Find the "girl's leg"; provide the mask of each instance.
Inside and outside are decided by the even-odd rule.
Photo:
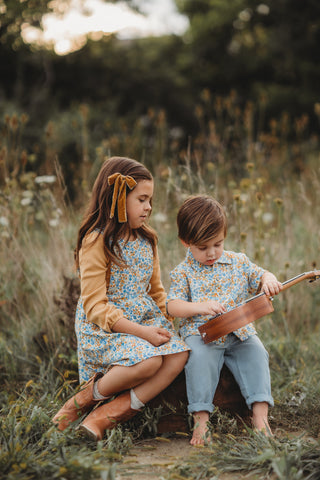
[[[274,404],[271,392],[271,385],[269,367],[269,354],[256,334],[241,342],[235,335],[229,335],[230,341],[225,356],[225,363],[233,374],[238,384],[249,409],[252,409],[253,416],[252,417],[253,426],[259,430],[263,430],[268,434],[272,433],[268,422],[268,408]]]
[[[146,403],[157,395],[169,385],[183,369],[188,357],[188,352],[182,352],[163,356],[152,357],[137,364],[129,367],[119,366],[115,366],[98,381],[98,390],[101,395],[105,396],[109,396],[122,391],[134,388],[135,393],[141,402]]]
[[[186,338],[186,343],[191,349],[190,355],[187,363],[185,367],[188,402],[188,412],[193,414],[194,422],[193,435],[190,443],[194,445],[205,444],[208,429],[209,413],[214,410],[213,401],[214,395],[218,384],[221,370],[224,360],[224,347],[213,344],[204,344],[200,335],[193,335]]]
[[[149,377],[145,382],[141,383],[134,388],[134,390],[138,398],[144,403],[149,401],[163,391],[168,386],[172,383],[172,382],[183,369],[188,358],[189,352],[185,351],[174,354],[170,354],[162,357],[162,364],[156,373]]]
[[[163,356],[156,356],[140,362],[132,366],[126,366],[114,365],[97,383],[97,387],[100,394],[104,396],[111,396],[119,392],[135,387],[144,382],[149,378],[154,376],[161,367],[163,362]]]
[[[141,376],[139,382],[135,389],[127,390],[110,402],[98,408],[89,414],[79,427],[93,438],[97,440],[103,439],[104,430],[114,428],[119,422],[123,422],[134,416],[143,405],[154,397],[170,384],[183,368],[188,356],[188,352],[183,352],[169,355],[163,357],[161,366],[152,376],[150,375],[148,379],[141,383]],[[131,387],[135,386],[131,378],[129,383],[123,377],[122,387],[127,389]],[[108,374],[101,379],[107,378]]]
[[[100,372],[96,374],[82,387],[80,391],[71,398],[64,404],[53,418],[53,422],[57,425],[58,429],[62,431],[101,400],[107,399],[115,394],[140,384],[153,375],[159,370],[162,364],[162,356],[156,356],[141,362],[131,367],[115,366],[104,375]],[[139,404],[139,400],[135,400],[134,404]]]

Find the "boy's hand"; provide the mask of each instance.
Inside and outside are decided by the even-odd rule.
[[[226,310],[224,306],[218,302],[213,300],[208,300],[210,301],[200,302],[198,304],[198,314],[203,315],[215,315],[226,312]]]
[[[143,330],[142,335],[138,335],[142,338],[146,340],[150,343],[155,346],[159,346],[169,341],[172,335],[172,334],[165,329],[160,327],[147,326],[143,326]]]
[[[278,281],[276,277],[272,273],[268,272],[265,272],[262,277],[261,282],[261,290],[268,296],[272,296],[277,294],[281,291],[283,287],[281,282]]]

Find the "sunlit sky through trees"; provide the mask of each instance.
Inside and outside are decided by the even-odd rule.
[[[30,43],[43,44],[53,47],[57,55],[65,55],[82,47],[86,42],[88,36],[96,41],[105,36],[115,32],[121,38],[142,37],[152,35],[162,35],[171,33],[180,34],[184,32],[188,25],[188,19],[178,13],[173,0],[141,0],[137,3],[145,15],[134,12],[123,2],[109,3],[102,0],[72,0],[68,3],[61,0],[53,0],[52,4],[56,13],[51,13],[44,16],[42,21],[43,31],[28,25],[23,26],[22,35],[25,42]]]

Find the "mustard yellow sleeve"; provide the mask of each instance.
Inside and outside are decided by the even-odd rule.
[[[156,250],[153,260],[153,273],[150,282],[150,289],[148,293],[153,299],[164,315],[170,320],[173,320],[168,315],[166,309],[166,298],[167,296],[162,283],[161,280],[160,266],[158,253]]]
[[[88,320],[103,328],[106,332],[111,332],[113,326],[119,319],[124,317],[123,311],[108,303],[107,292],[107,271],[109,267],[104,251],[103,240],[103,236],[93,231],[84,238],[79,254],[80,279],[81,289],[81,295],[83,303],[83,307]]]

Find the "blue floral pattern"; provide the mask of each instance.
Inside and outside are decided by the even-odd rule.
[[[99,371],[106,372],[111,366],[116,365],[130,366],[154,356],[165,355],[190,350],[178,335],[170,321],[168,321],[154,301],[148,293],[149,285],[153,270],[153,255],[152,248],[149,242],[141,237],[134,241],[120,243],[123,258],[128,267],[122,268],[112,263],[108,293],[108,301],[123,310],[125,316],[130,320],[143,325],[157,326],[165,328],[173,334],[170,341],[158,347],[154,346],[147,341],[136,336],[122,333],[107,332],[88,320],[84,311],[81,298],[79,300],[77,308],[75,325],[78,344],[78,358],[80,382],[86,381],[95,373]]]
[[[185,259],[171,273],[171,285],[167,300],[180,299],[187,301],[198,302],[210,300],[215,300],[224,305],[227,311],[246,300],[251,295],[256,295],[261,278],[265,270],[251,262],[245,254],[228,251],[224,251],[221,257],[212,265],[205,265],[200,263],[195,260],[189,249]],[[198,327],[213,317],[210,316],[197,315],[193,317],[180,319],[180,333],[183,339],[190,335],[199,335]],[[244,340],[257,333],[252,324],[249,324],[233,332],[240,340]],[[226,335],[211,343],[220,344],[225,344]]]

